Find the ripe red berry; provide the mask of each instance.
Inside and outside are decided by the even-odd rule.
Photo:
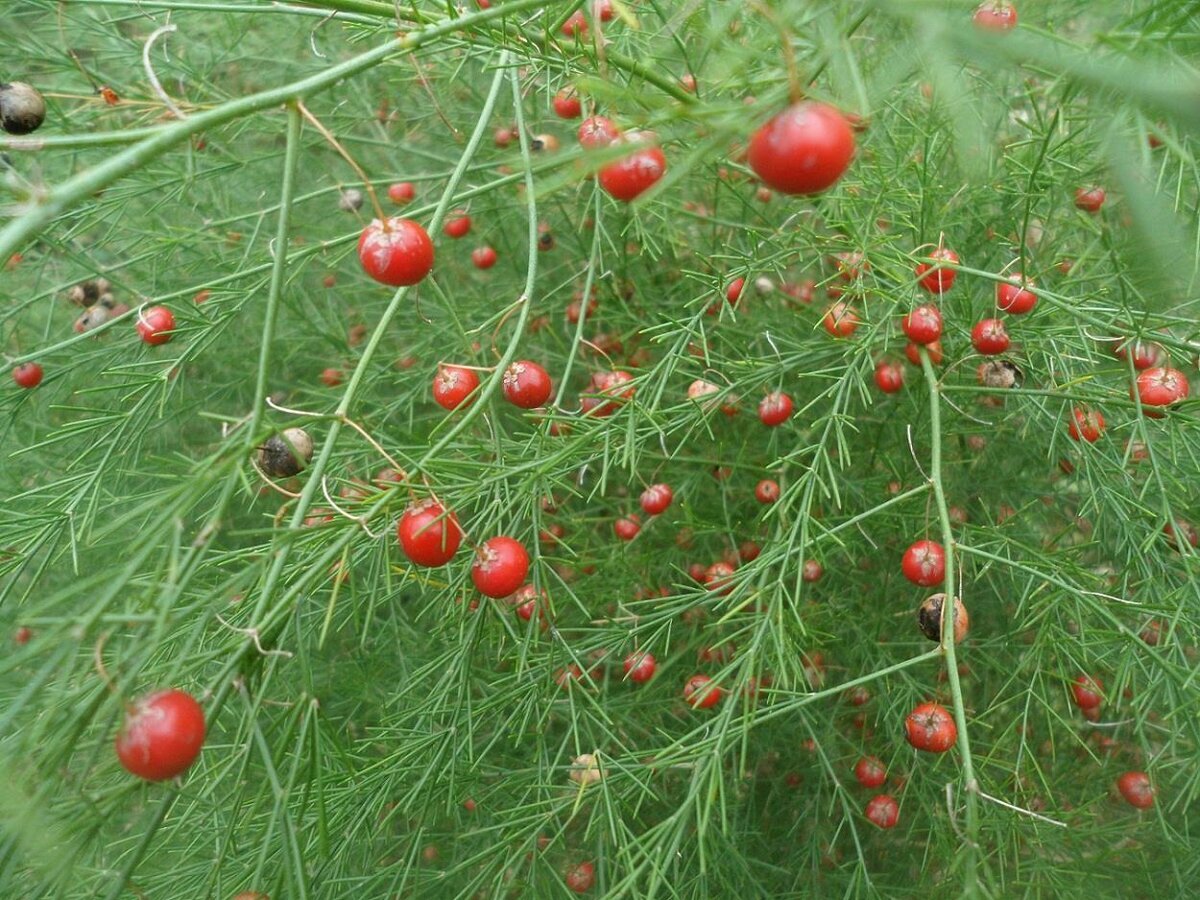
[[[941,364],[944,358],[943,350],[939,339],[924,346],[932,364],[937,365]],[[906,344],[905,351],[906,357],[911,364],[919,368],[921,365],[920,352],[921,346],[910,341]]]
[[[971,332],[971,341],[976,351],[984,355],[994,355],[1002,353],[1009,348],[1010,342],[1003,320],[993,318],[989,318],[976,323]]]
[[[1122,774],[1118,779],[1116,783],[1119,792],[1129,804],[1139,809],[1147,809],[1153,806],[1155,792],[1146,773],[1137,771],[1129,771]]]
[[[732,280],[727,287],[725,294],[728,303],[732,306],[736,306],[741,297],[745,283],[745,278],[739,277]]]
[[[1031,311],[1037,304],[1037,295],[1026,288],[1033,286],[1034,282],[1030,279],[1025,278],[1021,273],[1014,273],[1005,281],[997,282],[995,289],[997,308],[1014,315],[1022,315]]]
[[[320,375],[320,379],[322,383],[329,387],[336,387],[342,383],[344,376],[341,370],[330,367],[323,370]]]
[[[1069,436],[1076,441],[1082,440],[1091,443],[1095,443],[1105,431],[1105,421],[1103,416],[1098,410],[1085,410],[1077,406],[1072,412],[1072,417],[1068,428]]]
[[[462,237],[469,233],[472,223],[470,216],[463,210],[459,210],[449,216],[443,226],[443,233],[450,238],[457,239]]]
[[[759,417],[761,422],[768,427],[777,427],[787,420],[791,416],[794,406],[792,399],[785,393],[776,391],[764,397],[759,403]]]
[[[943,547],[937,542],[929,540],[922,540],[914,543],[905,551],[901,565],[903,573],[908,580],[922,587],[930,587],[941,583],[945,575],[945,555]]]
[[[880,794],[870,799],[866,805],[864,812],[865,816],[874,824],[882,829],[889,829],[895,826],[898,820],[898,805],[894,798],[886,794]]]
[[[914,708],[905,721],[907,741],[916,749],[936,753],[947,752],[957,741],[957,727],[950,712],[937,703],[925,702]]]
[[[1072,685],[1072,692],[1075,704],[1082,710],[1097,709],[1103,702],[1103,684],[1098,678],[1084,674],[1077,676]]]
[[[879,788],[887,780],[887,771],[885,765],[876,756],[867,756],[859,759],[856,764],[854,770],[855,777],[861,786],[871,789]]]
[[[169,689],[145,695],[127,707],[125,720],[115,742],[116,753],[123,767],[134,775],[150,781],[161,781],[180,775],[190,767],[199,754],[205,738],[205,723],[203,711],[195,699],[187,693],[176,689]]]
[[[432,389],[435,402],[447,410],[454,410],[474,400],[473,393],[479,385],[480,381],[476,372],[470,369],[453,365],[440,365],[435,377]]]
[[[452,512],[447,512],[442,504],[431,498],[415,502],[406,509],[397,524],[397,537],[407,558],[415,564],[428,567],[441,566],[448,562],[458,550],[463,535],[457,520]]]
[[[556,94],[553,100],[553,108],[556,115],[564,119],[574,119],[580,117],[582,110],[582,104],[574,89],[563,89]]]
[[[480,270],[487,270],[494,266],[497,261],[497,252],[490,246],[484,245],[474,249],[471,254],[471,260],[473,265]]]
[[[689,678],[685,684],[683,692],[684,700],[694,708],[701,709],[711,708],[720,702],[724,692],[719,686],[714,684],[709,676],[701,674],[696,674]]]
[[[593,862],[584,861],[573,865],[567,869],[564,877],[566,885],[570,891],[580,894],[587,892],[593,886],[595,878]]]
[[[532,361],[523,360],[514,362],[507,367],[502,378],[502,389],[507,401],[523,409],[533,409],[543,406],[548,400],[552,391],[552,383],[549,375],[543,367]]]
[[[816,194],[829,188],[843,176],[854,155],[855,141],[852,129],[842,114],[832,106],[812,101],[803,101],[794,104],[765,123],[751,136],[747,157],[750,167],[767,186],[779,192],[792,195]]]
[[[959,264],[959,258],[955,251],[948,248],[940,247],[929,253],[929,258],[936,262],[918,264],[915,270],[920,286],[930,293],[943,294],[951,289],[958,273],[953,269],[940,267],[941,263]]]
[[[874,372],[874,380],[878,388],[884,393],[891,394],[900,391],[904,385],[904,371],[899,363],[888,360],[882,360],[876,366]]]
[[[390,199],[397,203],[405,203],[409,202],[415,198],[415,186],[410,182],[399,182],[390,185],[387,192]]]
[[[36,387],[42,382],[44,375],[43,368],[36,362],[27,362],[15,367],[12,371],[12,376],[15,383],[22,388],[29,389]]]
[[[561,31],[564,36],[571,37],[581,36],[586,33],[588,27],[586,17],[582,11],[576,11],[569,16],[562,25]]]
[[[822,322],[823,326],[828,333],[836,337],[847,337],[855,331],[861,323],[857,309],[852,305],[843,301],[839,301],[832,304],[827,310]]]
[[[704,575],[704,583],[707,589],[724,594],[730,593],[732,589],[732,579],[735,569],[731,564],[723,561],[718,561],[706,568]]]
[[[486,596],[497,599],[510,595],[525,582],[529,567],[528,553],[520,542],[508,536],[498,536],[485,541],[476,551],[476,558],[471,570],[472,581],[477,589]]]
[[[635,514],[631,513],[616,520],[613,526],[615,535],[621,540],[626,541],[632,541],[640,532],[640,518]]]
[[[942,331],[942,317],[940,311],[934,304],[923,304],[918,306],[902,319],[901,326],[905,334],[912,342],[922,345],[926,345],[940,338]]]
[[[358,245],[358,254],[364,270],[371,278],[389,286],[412,286],[423,280],[433,268],[434,248],[428,234],[420,224],[414,221],[397,217],[387,219],[386,226],[375,218],[362,232]]]
[[[586,149],[606,148],[621,135],[620,129],[608,118],[601,116],[591,116],[583,121],[577,132],[578,142]]]
[[[1017,26],[1018,16],[1015,6],[1005,0],[985,0],[973,13],[973,23],[982,30],[1003,33],[1010,31]]]
[[[656,661],[654,656],[646,651],[635,651],[626,657],[623,664],[623,668],[626,675],[630,680],[636,683],[645,683],[652,678],[656,670]]]
[[[1143,407],[1153,408],[1145,410],[1148,415],[1157,417],[1161,415],[1155,408],[1171,406],[1187,398],[1190,392],[1190,385],[1186,375],[1181,371],[1167,367],[1153,367],[1140,372],[1136,379],[1137,394]]]
[[[769,479],[763,479],[756,484],[755,493],[756,500],[761,504],[767,505],[775,503],[779,499],[780,493],[780,487],[776,481]]]
[[[1074,205],[1079,209],[1092,214],[1098,213],[1106,200],[1106,193],[1104,189],[1099,187],[1081,187],[1076,189],[1074,197]]]
[[[644,512],[649,515],[660,515],[670,506],[673,500],[673,492],[670,486],[664,483],[659,483],[650,486],[640,494],[640,504]]]
[[[661,179],[667,168],[666,159],[661,149],[657,147],[644,147],[617,161],[601,168],[598,176],[601,187],[612,197],[621,201],[630,202],[647,190]]]
[[[137,332],[145,343],[153,345],[161,345],[170,341],[176,324],[173,314],[168,308],[161,306],[155,306],[139,313],[136,325]]]
[[[821,564],[814,559],[806,559],[802,565],[801,572],[802,580],[807,583],[814,583],[820,580],[823,575],[823,568]]]

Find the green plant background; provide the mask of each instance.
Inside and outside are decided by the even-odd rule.
[[[37,358],[47,375],[38,390],[0,389],[0,631],[34,631],[0,655],[0,887],[4,896],[341,897],[565,896],[565,867],[592,859],[602,896],[1188,896],[1197,889],[1197,556],[1163,540],[1164,523],[1198,516],[1195,401],[1156,421],[1141,415],[1109,336],[1152,338],[1192,377],[1197,343],[1196,12],[1180,2],[1023,3],[1018,31],[999,38],[969,28],[972,3],[622,3],[602,46],[563,37],[557,26],[579,3],[497,3],[485,14],[438,2],[210,3],[18,0],[10,6],[0,76],[37,84],[51,107],[37,147],[1,137],[0,252],[0,335],[12,362]],[[386,460],[346,417],[458,514],[471,543],[505,532],[525,541],[554,615],[546,631],[471,590],[468,547],[445,569],[411,568],[393,538],[411,488],[369,485]],[[790,95],[784,40],[794,53],[800,86],[866,119],[854,165],[836,188],[816,199],[758,198],[738,148]],[[362,274],[354,245],[372,210],[338,211],[339,190],[360,186],[354,171],[284,97],[251,112],[240,98],[322,77],[333,65],[377,51],[359,75],[296,93],[368,174],[389,214],[388,183],[413,180],[419,195],[405,210],[436,236],[435,273],[416,290],[396,295]],[[210,714],[206,749],[180,785],[141,785],[120,769],[111,747],[125,700],[166,684],[192,691]],[[623,126],[653,129],[670,160],[666,179],[631,207],[605,197],[550,99],[568,84]],[[955,565],[972,622],[959,681],[912,623],[925,593],[901,578],[898,559],[912,540],[939,537],[946,506],[955,507]],[[946,360],[884,397],[870,380],[877,359],[904,356],[897,319],[922,297],[911,270],[939,241],[959,252],[964,267],[943,302]],[[515,357],[541,361],[561,386],[561,414],[520,414],[493,389],[466,412],[447,414],[429,396],[439,361],[487,367]],[[1025,385],[1000,399],[977,385],[969,328],[992,311],[995,280],[1019,269],[1041,289],[1036,312],[1008,322]],[[307,411],[319,458],[288,498],[265,487],[247,460],[267,434],[300,421],[263,403]],[[904,716],[931,696],[961,710],[970,740],[941,758],[915,753],[902,739]],[[135,311],[96,334],[75,336],[67,289],[100,274]],[[901,821],[886,833],[867,822],[851,768],[867,752],[887,763]],[[636,397],[606,419],[571,414],[592,372],[615,367],[636,374]],[[625,545],[611,531],[648,483],[672,484],[677,501]],[[762,549],[720,597],[687,576],[750,540]],[[196,134],[167,117],[141,66],[146,38],[168,21],[150,56],[164,91],[189,114],[220,119]],[[865,321],[851,340],[832,340],[821,327],[827,286],[844,290]],[[179,325],[171,344],[147,348],[133,330],[142,303],[170,305]],[[1158,802],[1142,814],[1114,799],[1113,781],[1128,768],[1150,772]],[[1069,698],[1077,674],[1096,673],[1107,688],[1101,723],[1085,723]],[[1066,423],[1077,404],[1103,410],[1109,429],[1095,446],[1070,441]],[[703,671],[729,691],[714,711],[688,709],[681,685]],[[759,397],[780,388],[797,401],[791,421],[768,431],[754,417]],[[555,152],[493,146],[493,130],[513,126],[560,139]],[[658,676],[646,686],[623,681],[619,660],[638,647],[658,657]],[[733,418],[686,398],[696,378],[741,401]],[[569,778],[573,758],[598,752],[605,778],[583,789]],[[859,282],[842,282],[828,259],[862,251],[872,266]],[[470,209],[471,235],[453,242],[435,224],[457,208]],[[1098,217],[1071,206],[1076,186],[1109,189]],[[563,316],[571,299],[594,288],[598,304],[581,327]],[[752,489],[765,476],[784,487],[779,504],[760,507]],[[475,271],[468,252],[486,242],[500,254],[495,269]],[[816,280],[817,300],[799,304],[780,285]],[[329,509],[320,475],[346,514],[305,527]],[[721,300],[730,279],[748,280],[736,309]],[[591,674],[564,689],[556,674],[575,664]],[[820,582],[800,580],[804,558],[823,563]],[[861,683],[871,700],[854,708],[844,694]],[[1157,647],[1139,637],[1152,619],[1162,630]],[[321,384],[327,366],[346,373],[341,386]],[[104,83],[121,95],[112,107],[94,93]],[[144,150],[150,132],[179,138]],[[533,250],[541,225],[555,247]],[[96,673],[99,655],[121,696]]]

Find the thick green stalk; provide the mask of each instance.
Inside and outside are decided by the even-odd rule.
[[[954,619],[955,577],[955,544],[942,477],[942,463],[940,393],[937,377],[927,350],[922,348],[920,353],[925,381],[929,392],[931,441],[929,481],[933,489],[945,558],[945,599],[942,606],[941,629],[941,647],[944,652],[947,676],[958,734],[957,741],[961,759],[965,786],[966,824],[965,831],[964,896],[974,896],[978,888],[979,833],[978,796],[979,787],[975,774],[968,732],[965,707],[956,656]]]
[[[273,346],[283,285],[287,270],[290,217],[295,183],[295,176],[299,154],[302,119],[298,104],[292,101],[288,106],[288,123],[279,215],[274,243],[273,263],[261,339],[259,361],[251,417],[246,430],[247,450],[256,439],[266,394]]]
[[[191,136],[238,118],[314,94],[377,65],[396,53],[412,51],[437,38],[539,5],[543,0],[513,0],[502,5],[441,22],[407,34],[317,74],[286,85],[233,100],[213,109],[198,113],[159,130],[152,136],[90,169],[84,171],[44,194],[33,198],[31,207],[0,231],[0,259],[7,259],[57,217],[127,175],[138,170]]]

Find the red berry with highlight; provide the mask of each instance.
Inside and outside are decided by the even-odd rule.
[[[522,360],[511,363],[503,374],[502,389],[507,401],[523,409],[534,409],[542,406],[549,400],[552,390],[552,383],[549,375],[545,369],[537,363],[527,360]]]
[[[927,702],[919,705],[910,713],[905,722],[907,741],[916,749],[928,752],[939,753],[946,752],[955,745],[957,738],[957,727],[950,712],[937,703]]]
[[[471,570],[472,581],[479,592],[494,599],[500,599],[513,593],[525,582],[529,567],[528,553],[520,542],[508,536],[498,536],[485,541],[476,551],[476,558]]]
[[[134,775],[150,781],[161,781],[180,775],[191,766],[200,753],[205,737],[205,721],[203,711],[191,694],[175,689],[170,689],[144,695],[128,707],[123,725],[116,739],[115,748],[122,766]]]
[[[137,332],[145,343],[153,345],[161,345],[170,341],[176,324],[173,314],[168,308],[161,306],[154,306],[138,314],[136,326]]]
[[[397,537],[407,558],[415,564],[428,567],[437,567],[445,564],[455,555],[461,543],[462,532],[454,514],[446,511],[443,505],[431,498],[412,503],[405,511],[397,524]]]
[[[454,410],[473,401],[473,393],[480,384],[480,380],[476,372],[468,368],[452,365],[440,365],[435,377],[432,390],[435,402],[447,410]]]
[[[914,543],[905,551],[901,565],[903,573],[908,580],[922,587],[928,587],[940,584],[945,577],[945,554],[942,545],[930,540],[922,540]]]
[[[831,187],[844,175],[854,155],[855,143],[853,131],[843,115],[832,106],[812,101],[801,101],[791,106],[768,121],[752,135],[748,148],[747,159],[752,170],[770,188],[789,195],[803,195],[819,193]]]
[[[415,285],[424,279],[432,269],[434,260],[433,244],[424,228],[415,221],[395,217],[387,219],[386,227],[376,218],[362,232],[358,245],[358,254],[364,270],[371,278],[384,284],[395,287]]]

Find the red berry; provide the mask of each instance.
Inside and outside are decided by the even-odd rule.
[[[529,557],[524,547],[519,541],[507,536],[497,536],[483,543],[476,551],[476,558],[471,570],[472,581],[477,589],[486,596],[497,599],[510,595],[525,582],[529,567]]]
[[[945,575],[945,552],[940,544],[930,540],[922,540],[914,543],[906,550],[901,563],[903,573],[908,580],[922,587],[930,587],[941,583]]]
[[[855,766],[854,771],[855,777],[861,786],[871,789],[877,788],[886,782],[887,772],[885,765],[876,756],[867,756],[859,759]]]
[[[1017,26],[1018,16],[1015,6],[1005,0],[987,0],[974,10],[973,21],[976,26],[983,30],[1003,33],[1011,30]]]
[[[624,671],[629,679],[636,683],[645,683],[652,678],[656,670],[656,661],[653,655],[645,651],[635,651],[626,657],[623,664]]]
[[[977,351],[984,355],[994,355],[1002,353],[1009,347],[1010,341],[1003,320],[992,318],[979,321],[973,328],[971,334],[972,344]]]
[[[472,223],[470,216],[466,214],[462,209],[452,214],[445,222],[443,226],[443,233],[450,238],[457,239],[462,237],[469,233]]]
[[[632,541],[640,532],[640,521],[637,515],[631,513],[616,520],[613,526],[614,532],[619,539],[625,541]]]
[[[619,137],[621,133],[617,126],[610,120],[602,116],[591,116],[583,121],[577,132],[578,141],[586,149],[604,148],[608,146]]]
[[[580,894],[587,892],[593,886],[595,878],[594,866],[591,862],[583,861],[569,867],[565,874],[565,883],[570,891]]]
[[[779,499],[780,493],[780,487],[776,481],[769,479],[763,479],[756,485],[755,492],[756,500],[761,504],[765,505],[774,503]]]
[[[566,89],[558,91],[553,100],[554,113],[559,117],[565,119],[574,119],[580,117],[582,110],[581,101],[573,89]]]
[[[1095,443],[1105,431],[1105,421],[1103,415],[1097,410],[1087,410],[1077,407],[1072,410],[1072,418],[1068,427],[1069,436],[1076,441],[1084,440],[1089,443]]]
[[[1103,686],[1101,681],[1093,676],[1081,674],[1077,676],[1072,685],[1072,691],[1075,703],[1082,710],[1095,709],[1103,704]]]
[[[926,702],[917,706],[908,716],[905,723],[907,740],[915,749],[937,753],[945,752],[956,744],[957,728],[950,712],[937,703]]]
[[[901,326],[905,334],[912,342],[922,345],[926,345],[940,338],[942,331],[942,319],[940,311],[937,307],[931,304],[922,304],[914,309],[902,319]]]
[[[684,686],[683,695],[685,701],[694,708],[705,709],[713,707],[722,700],[723,690],[717,685],[713,684],[711,677],[701,674],[696,674],[689,678]]]
[[[568,37],[572,37],[581,36],[587,32],[587,19],[581,11],[576,11],[569,16],[562,25],[561,30],[562,34]]]
[[[1085,188],[1081,187],[1075,190],[1074,205],[1079,209],[1094,214],[1100,211],[1106,199],[1106,193],[1103,188],[1097,187]]]
[[[484,245],[474,249],[471,254],[471,260],[473,265],[480,270],[487,270],[494,266],[497,261],[497,252],[490,246]]]
[[[664,483],[653,484],[640,494],[640,504],[645,513],[649,515],[660,515],[670,506],[673,500],[673,492],[670,486]]]
[[[363,231],[358,244],[358,254],[364,270],[370,277],[384,284],[395,287],[415,285],[424,279],[432,269],[434,260],[434,247],[424,227],[414,221],[397,217],[387,219],[386,226],[375,218]]]
[[[1123,360],[1131,357],[1134,368],[1140,371],[1153,367],[1160,366],[1166,361],[1166,354],[1161,345],[1154,342],[1145,342],[1139,339],[1131,344],[1127,341],[1118,341],[1114,348],[1114,357]]]
[[[405,511],[397,524],[397,537],[407,558],[417,565],[432,567],[444,565],[455,555],[461,543],[462,532],[454,513],[446,511],[443,505],[431,498],[413,503]]]
[[[433,396],[436,403],[448,410],[454,410],[473,401],[473,393],[479,385],[480,381],[476,372],[470,369],[453,365],[440,365],[433,383]]]
[[[1117,788],[1126,801],[1131,805],[1139,809],[1147,809],[1153,806],[1155,792],[1146,773],[1137,771],[1130,771],[1122,774],[1116,782]]]
[[[621,201],[630,202],[658,182],[666,171],[666,159],[661,149],[657,147],[646,147],[635,151],[623,158],[600,169],[598,178],[601,186],[611,197]]]
[[[898,805],[894,798],[886,794],[881,794],[870,799],[866,805],[864,812],[866,817],[874,824],[882,829],[889,829],[895,826],[898,820]]]
[[[12,376],[15,383],[22,388],[29,389],[36,387],[42,382],[44,375],[43,368],[36,362],[27,362],[15,367],[12,371]]]
[[[720,561],[708,566],[704,574],[704,583],[707,589],[724,594],[730,593],[732,589],[732,577],[735,571],[733,566],[726,562]]]
[[[833,107],[818,102],[802,101],[791,106],[771,119],[754,133],[749,144],[747,157],[750,167],[763,182],[776,191],[790,195],[819,193],[834,185],[844,174],[854,154],[855,146],[853,131],[841,113]]]
[[[155,306],[139,313],[136,325],[137,332],[145,343],[153,345],[161,345],[170,341],[176,324],[172,312],[164,306]]]
[[[505,370],[502,381],[502,389],[507,401],[523,409],[533,409],[543,406],[548,400],[552,391],[552,383],[549,375],[543,367],[533,361],[524,360],[514,362]]]
[[[727,301],[731,306],[736,306],[743,292],[745,281],[744,277],[738,277],[731,281],[727,287],[725,293]]]
[[[397,203],[407,203],[415,198],[415,186],[410,182],[399,182],[390,185],[387,192],[390,199]]]
[[[123,767],[134,775],[150,781],[166,780],[181,774],[191,766],[199,754],[205,738],[205,724],[203,710],[191,695],[176,689],[169,689],[142,696],[127,708],[125,720],[115,742],[116,752]]]
[[[321,372],[320,379],[322,383],[329,387],[335,387],[341,384],[344,376],[341,370],[331,367],[325,369]]]
[[[777,427],[787,420],[791,416],[794,406],[792,399],[785,393],[776,391],[763,398],[759,405],[759,417],[761,422],[768,427]]]
[[[27,626],[19,626],[14,633],[14,642],[18,645],[24,646],[33,638],[33,631]]]
[[[948,248],[939,247],[929,254],[929,258],[935,260],[935,264],[921,263],[915,268],[915,273],[922,288],[931,293],[940,295],[950,290],[957,276],[957,272],[953,269],[940,267],[940,263],[959,264],[959,258],[955,251]]]
[[[943,360],[944,356],[940,340],[936,340],[924,346],[932,364],[939,365]],[[910,341],[906,344],[905,351],[906,357],[911,364],[919,368],[921,364],[920,352],[921,346]]]
[[[1168,367],[1154,367],[1140,372],[1136,379],[1137,394],[1143,407],[1169,407],[1187,398],[1190,392],[1190,385],[1184,372]],[[1162,415],[1155,409],[1147,409],[1147,415],[1156,416]]]
[[[822,323],[826,331],[836,337],[847,337],[855,331],[861,323],[857,309],[852,305],[841,300],[831,305],[827,310]]]
[[[995,290],[996,296],[996,308],[1014,315],[1022,315],[1031,311],[1037,304],[1037,295],[1026,288],[1033,286],[1033,281],[1024,277],[1021,273],[1014,273],[1005,281],[997,282]]]
[[[823,575],[823,568],[820,563],[813,559],[806,559],[802,565],[801,573],[803,581],[807,583],[814,583],[820,580]]]
[[[877,386],[882,392],[889,394],[895,393],[901,390],[904,384],[904,371],[900,364],[893,361],[885,360],[878,363],[874,371],[874,379]]]

